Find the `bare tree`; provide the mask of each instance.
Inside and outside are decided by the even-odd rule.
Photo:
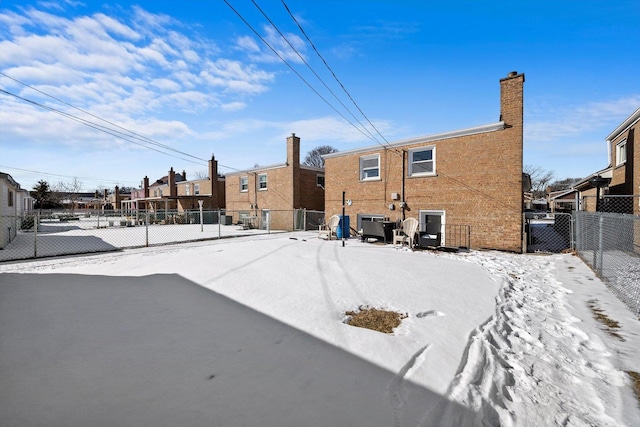
[[[554,176],[554,171],[548,171],[543,168],[539,166],[525,165],[524,169],[524,173],[527,173],[530,177],[532,186],[531,190],[533,197],[543,197],[546,193],[546,189],[549,183],[553,180]]]
[[[68,201],[71,207],[71,211],[73,212],[78,201],[82,190],[82,183],[78,179],[74,177],[72,181],[68,182],[60,182],[54,187],[54,192],[57,193],[61,201],[63,200]]]
[[[308,152],[304,160],[303,164],[309,166],[320,168],[324,168],[324,159],[320,156],[327,154],[338,152],[338,150],[331,146],[327,145],[323,145],[315,148]]]

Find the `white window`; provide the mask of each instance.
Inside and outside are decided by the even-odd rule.
[[[360,158],[360,179],[364,181],[365,180],[375,180],[379,179],[380,175],[379,162],[379,155],[374,155],[372,156],[366,156]]]
[[[190,186],[191,185],[187,184],[185,186],[185,195],[189,196],[190,194]]]
[[[267,188],[267,174],[259,174],[258,177],[258,189],[261,190],[266,190]]]
[[[317,186],[323,188],[324,188],[325,184],[325,176],[321,174],[318,174],[317,177]]]
[[[409,176],[416,176],[435,175],[435,147],[423,147],[415,149],[409,151]]]
[[[248,177],[245,176],[240,178],[240,191],[243,192],[247,192],[248,190]]]
[[[626,146],[627,140],[625,139],[616,145],[616,167],[625,163],[627,159],[627,153]]]
[[[194,183],[194,193],[195,195],[199,195],[200,193],[200,184],[196,183],[195,185]]]

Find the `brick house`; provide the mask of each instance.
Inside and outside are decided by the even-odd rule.
[[[640,108],[638,108],[606,137],[608,148],[609,163],[608,167],[589,176],[574,185],[574,189],[579,192],[580,210],[593,212],[597,211],[640,215],[640,152],[635,152],[635,133],[640,127]]]
[[[129,213],[141,210],[147,210],[154,212],[165,210],[175,210],[179,212],[199,209],[198,199],[203,201],[203,208],[207,210],[224,209],[225,205],[225,178],[218,174],[217,160],[213,156],[208,162],[208,177],[186,180],[186,172],[176,173],[172,167],[167,175],[151,183],[148,177],[143,177],[142,188],[132,191],[129,200],[121,200],[123,212]]]
[[[625,213],[640,214],[639,202],[638,201],[640,194],[640,152],[635,152],[635,132],[640,129],[640,108],[639,108],[626,119],[610,134],[606,138],[609,147],[610,163],[612,170],[612,175],[607,189],[606,194],[610,196],[629,196],[624,203],[617,203],[620,213]]]
[[[496,123],[444,133],[393,142],[385,146],[375,146],[325,155],[326,190],[325,203],[326,216],[342,213],[342,193],[348,201],[344,209],[352,227],[360,231],[363,221],[374,219],[401,220],[407,217],[419,219],[421,232],[441,233],[441,245],[455,245],[454,234],[463,228],[470,236],[469,247],[523,252],[523,221],[522,217],[523,193],[523,98],[524,74],[512,73],[500,80],[500,118]]]
[[[300,209],[319,210],[324,210],[324,169],[301,165],[300,160],[300,138],[293,134],[286,139],[286,163],[262,167],[226,174],[225,186],[227,215],[232,216],[234,222],[243,222],[257,228],[267,228],[285,230],[295,230],[295,211]]]

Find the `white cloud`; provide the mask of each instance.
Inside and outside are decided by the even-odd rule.
[[[588,135],[596,131],[604,132],[601,136],[603,140],[607,135],[607,130],[612,130],[619,124],[640,105],[640,94],[608,101],[594,102],[582,106],[564,107],[560,109],[547,108],[543,111],[535,111],[529,115],[525,123],[525,140],[538,142],[553,141],[567,137],[579,135]]]

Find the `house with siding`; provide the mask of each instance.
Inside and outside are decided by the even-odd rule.
[[[261,166],[246,170],[234,172],[226,175],[226,203],[227,215],[231,216],[234,223],[241,223],[253,227],[265,229],[293,230],[296,226],[295,214],[303,209],[320,211],[324,209],[324,169],[302,165],[300,161],[300,138],[293,134],[286,139],[286,159],[284,163],[267,166]]]
[[[33,211],[34,200],[26,189],[22,189],[20,185],[8,174],[0,172],[0,249],[4,248],[16,237],[18,230],[22,227],[24,216]]]
[[[500,114],[497,122],[486,125],[392,142],[383,146],[379,145],[324,155],[325,165],[325,215],[342,214],[344,192],[344,215],[349,216],[350,226],[356,230],[362,229],[363,221],[384,220],[395,222],[411,217],[418,219],[421,232],[440,236],[440,245],[459,246],[459,232],[469,238],[462,244],[474,248],[488,248],[522,253],[523,243],[523,99],[524,74],[513,72],[500,80]]]

